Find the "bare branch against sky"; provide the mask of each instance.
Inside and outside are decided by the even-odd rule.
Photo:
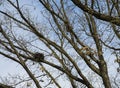
[[[1,0],[0,3],[0,64],[1,72],[0,70],[1,79],[0,84],[8,86],[18,88],[53,88],[119,88],[120,84],[119,78],[120,74],[120,0]]]

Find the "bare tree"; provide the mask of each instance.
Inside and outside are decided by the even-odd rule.
[[[15,88],[13,87],[6,85],[0,83],[0,88]]]
[[[112,70],[108,70],[113,66],[107,66],[116,59],[120,59],[120,40],[119,42],[120,36],[120,29],[119,31],[120,21],[119,4],[120,4],[119,0],[60,0],[33,0],[35,1],[29,0],[33,3],[29,4],[24,4],[19,0],[6,0],[3,4],[2,8],[0,11],[1,16],[0,21],[0,54],[7,58],[20,64],[27,73],[29,77],[29,79],[33,81],[37,88],[44,88],[50,86],[55,87],[62,88],[61,80],[65,80],[61,78],[63,77],[67,80],[64,81],[70,83],[69,87],[76,88],[95,88],[93,87],[102,88],[103,86],[106,88],[112,88],[109,72]],[[94,73],[96,77],[98,77],[100,81],[96,81],[99,83],[100,82],[102,86],[96,86],[91,80],[89,74],[90,72]],[[113,58],[109,59],[110,54]],[[114,71],[113,74],[117,74]],[[30,80],[25,80],[24,82]],[[9,6],[10,8],[6,7]]]

